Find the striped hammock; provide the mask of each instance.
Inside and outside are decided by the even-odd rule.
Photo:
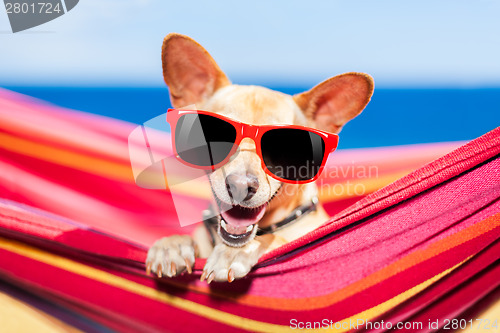
[[[382,148],[341,150],[332,155],[327,165],[331,178],[322,182],[321,199],[332,218],[317,230],[265,255],[248,277],[230,283],[207,283],[198,281],[205,261],[197,258],[194,272],[172,279],[159,279],[145,274],[144,263],[147,247],[156,239],[166,235],[191,232],[195,226],[180,227],[168,190],[148,190],[136,186],[130,165],[127,139],[135,125],[107,118],[59,108],[6,90],[0,90],[0,310],[0,326],[7,331],[25,331],[148,332],[242,331],[263,332],[295,331],[300,328],[336,331],[387,331],[398,327],[417,332],[464,328],[475,330],[489,320],[490,328],[500,316],[500,158],[500,127],[464,145],[458,142]],[[332,195],[332,186],[344,186],[338,195]],[[185,198],[194,204],[198,199],[195,192]]]

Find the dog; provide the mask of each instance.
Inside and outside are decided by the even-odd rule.
[[[191,273],[196,257],[207,258],[201,277],[201,281],[232,281],[245,277],[263,254],[305,235],[328,221],[328,215],[317,200],[318,190],[313,182],[294,183],[281,181],[262,169],[262,157],[257,154],[256,141],[246,136],[239,144],[237,153],[225,163],[223,168],[214,169],[209,175],[210,184],[217,202],[225,208],[219,218],[207,220],[194,231],[193,235],[176,235],[163,238],[155,242],[148,252],[146,262],[146,271],[155,273],[159,277],[174,277],[184,272]],[[241,123],[253,125],[275,125],[279,124],[303,126],[337,134],[345,123],[358,115],[369,102],[373,93],[374,85],[372,77],[363,73],[346,73],[327,79],[310,90],[293,96],[258,86],[233,85],[208,52],[194,40],[184,35],[171,33],[164,40],[162,50],[163,77],[168,87],[173,107],[178,108],[194,104],[198,108]]]

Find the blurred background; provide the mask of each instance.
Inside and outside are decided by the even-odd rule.
[[[139,124],[165,112],[170,105],[167,89],[163,82],[160,56],[162,40],[170,31],[190,35],[208,50],[233,82],[239,84],[258,84],[292,94],[303,91],[336,74],[352,71],[367,72],[375,78],[376,88],[372,101],[360,117],[345,127],[341,135],[340,148],[371,147],[473,139],[500,125],[500,2],[492,0],[472,1],[272,1],[233,2],[138,0],[82,0],[72,11],[53,21],[23,32],[12,34],[5,11],[0,9],[0,86],[69,108],[103,115]]]

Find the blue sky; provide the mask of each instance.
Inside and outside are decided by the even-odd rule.
[[[500,87],[500,1],[492,0],[462,1],[257,1],[246,2],[224,1],[106,0],[80,0],[79,4],[69,13],[51,22],[24,32],[12,34],[5,11],[0,9],[0,85],[60,85],[83,86],[87,85],[162,86],[160,51],[163,37],[171,31],[189,35],[205,46],[232,80],[238,83],[311,85],[341,72],[360,71],[371,74],[379,87]]]

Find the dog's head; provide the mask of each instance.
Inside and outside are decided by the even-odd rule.
[[[257,86],[247,86],[233,85],[205,49],[189,37],[177,34],[170,34],[164,40],[162,52],[163,75],[170,92],[171,100],[174,107],[179,108],[195,104],[198,109],[214,112],[244,123],[257,125],[280,124],[291,124],[308,126],[331,132],[338,133],[345,123],[359,114],[369,101],[373,92],[373,80],[369,75],[358,73],[347,73],[328,79],[306,92],[292,96]],[[298,206],[316,194],[314,185],[285,184],[267,175],[261,167],[262,163],[253,140],[246,138],[241,141],[238,151],[227,164],[210,174],[209,178],[223,218],[218,232],[225,243],[231,246],[242,246],[254,237],[257,231],[257,225],[267,226],[285,217]]]

